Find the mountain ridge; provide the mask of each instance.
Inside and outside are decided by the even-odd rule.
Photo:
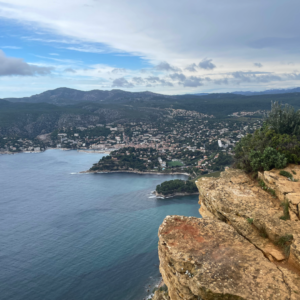
[[[142,100],[139,98],[143,98],[143,100],[150,100],[158,97],[169,98],[170,96],[154,93],[149,91],[139,92],[129,92],[118,89],[108,90],[98,90],[84,91],[63,87],[52,90],[48,90],[39,94],[34,95],[29,97],[13,98],[4,98],[0,100],[4,100],[17,103],[23,102],[26,103],[49,103],[59,105],[67,105],[74,104],[82,102],[110,102],[121,103],[125,101],[132,100]]]

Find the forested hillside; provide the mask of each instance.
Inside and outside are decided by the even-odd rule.
[[[0,100],[0,135],[13,135],[33,137],[45,133],[49,133],[58,128],[74,126],[85,126],[115,122],[121,123],[128,122],[150,121],[154,122],[167,117],[171,119],[170,109],[183,109],[187,111],[192,111],[215,116],[217,118],[229,118],[228,115],[240,111],[252,112],[260,110],[266,111],[270,109],[271,102],[288,103],[297,109],[300,108],[300,93],[294,93],[271,95],[246,96],[233,94],[212,94],[199,96],[195,95],[168,96],[156,94],[148,92],[134,93],[126,92],[120,90],[104,91],[94,91],[86,92],[63,88],[61,88],[30,97],[26,98],[4,100]]]

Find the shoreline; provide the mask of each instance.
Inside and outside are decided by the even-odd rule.
[[[77,152],[83,153],[98,154],[108,154],[108,155],[113,151],[106,150],[108,151],[100,150],[93,150],[85,149],[87,150],[83,149],[77,149]]]
[[[186,196],[195,195],[199,195],[199,192],[189,193],[176,193],[168,195],[166,195],[160,194],[155,191],[151,192],[158,198],[164,199],[173,198],[171,197]]]
[[[166,173],[154,172],[148,171],[150,172],[132,171],[125,170],[109,171],[92,171],[86,170],[88,171],[82,171],[78,173],[89,174],[99,174],[116,173],[129,173],[138,174],[142,174],[163,175],[181,175],[190,176],[190,174],[186,173],[175,172],[173,173]]]
[[[41,153],[47,151],[45,150],[41,151],[27,151],[11,152],[7,151],[9,152],[0,152],[0,155],[13,155],[25,153],[29,154],[34,153]]]
[[[108,156],[111,152],[110,150],[104,151],[97,150],[81,149],[60,148],[54,148],[50,147],[46,149],[41,151],[22,151],[14,152],[8,151],[0,152],[0,155],[12,155],[26,153],[40,153],[44,152],[48,150],[52,150],[69,151],[76,151],[80,153],[98,154],[108,154]]]

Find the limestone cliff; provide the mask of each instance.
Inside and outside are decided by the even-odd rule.
[[[284,170],[294,173],[294,182],[279,174],[279,171],[275,170],[259,174],[261,185],[240,170],[229,169],[222,173],[220,178],[201,178],[196,182],[200,195],[200,212],[203,218],[168,216],[159,229],[159,246],[160,270],[164,281],[168,288],[170,300],[191,300],[201,299],[205,300],[220,299],[290,299],[295,300],[300,298],[300,203],[300,176],[300,166],[291,165]],[[290,219],[281,217],[288,212]]]

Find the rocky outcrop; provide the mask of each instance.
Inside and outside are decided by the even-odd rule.
[[[170,298],[167,291],[156,290],[154,294],[154,295],[151,300],[170,300]]]
[[[222,173],[220,178],[200,178],[196,183],[200,195],[199,200],[202,219],[174,216],[170,216],[165,219],[159,230],[159,247],[160,269],[163,279],[169,290],[170,300],[193,299],[201,299],[205,300],[218,299],[300,299],[300,235],[299,208],[300,183],[297,177],[300,170],[297,166],[290,166],[285,170],[293,173],[296,181],[292,181],[283,176],[279,175],[279,171],[274,170],[260,174],[261,185],[243,172],[239,170],[229,169]],[[286,213],[289,208],[290,219],[282,218]]]
[[[279,175],[280,171],[275,169],[270,171],[266,171],[263,173],[259,173],[259,178],[264,181],[267,186],[271,189],[275,191],[276,195],[281,202],[287,201],[289,204],[290,212],[290,216],[292,220],[298,221],[300,218],[300,186],[299,182],[300,176],[300,165],[290,165],[284,169],[284,170],[290,173],[293,177],[294,181],[291,180],[286,177]]]

